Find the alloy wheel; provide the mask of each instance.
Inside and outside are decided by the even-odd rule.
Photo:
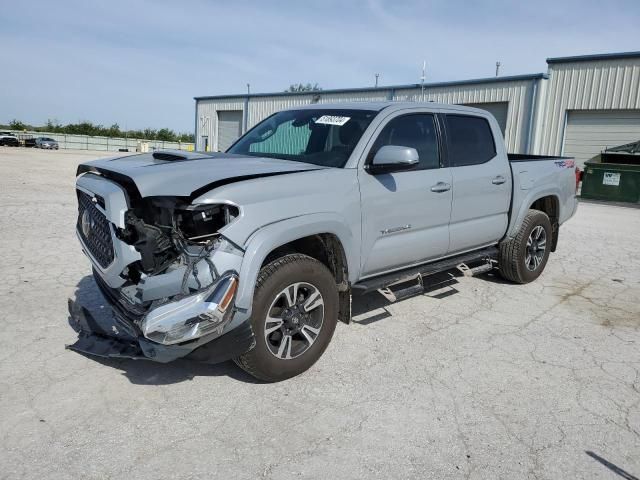
[[[537,225],[531,232],[527,240],[525,258],[525,265],[529,271],[535,271],[539,267],[543,260],[545,254],[547,237],[545,229],[541,225]]]
[[[280,359],[288,360],[298,357],[303,354],[314,344],[320,333],[324,319],[324,300],[318,288],[308,282],[297,282],[286,287],[276,295],[268,310],[264,326],[264,333],[266,344],[271,354]]]

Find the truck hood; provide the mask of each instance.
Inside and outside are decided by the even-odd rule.
[[[321,169],[325,167],[299,162],[269,158],[220,153],[207,154],[194,152],[163,152],[100,159],[80,164],[77,173],[96,172],[115,180],[124,178],[136,186],[141,197],[156,196],[178,196],[195,198],[208,191],[223,185],[249,179]]]

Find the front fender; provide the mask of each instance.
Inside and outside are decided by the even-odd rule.
[[[347,262],[350,282],[357,278],[359,266],[359,257],[352,231],[339,215],[331,213],[319,213],[295,217],[265,226],[257,231],[248,239],[239,276],[240,280],[236,300],[236,307],[248,310],[244,318],[250,316],[255,286],[261,266],[270,252],[279,247],[300,238],[323,233],[334,234],[340,241],[344,250]]]

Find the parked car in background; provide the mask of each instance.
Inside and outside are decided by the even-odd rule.
[[[38,137],[35,141],[35,145],[33,145],[37,148],[48,149],[59,149],[59,145],[57,141],[51,138],[47,137]]]
[[[12,146],[16,147],[20,145],[18,138],[12,133],[10,132],[0,132],[0,146]]]

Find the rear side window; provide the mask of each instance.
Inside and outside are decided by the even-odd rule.
[[[449,162],[450,166],[455,167],[472,165],[485,163],[495,157],[496,151],[493,135],[489,124],[486,118],[462,115],[446,115],[447,142]]]
[[[437,135],[435,125],[434,115],[429,114],[410,114],[392,119],[383,129],[377,138],[368,156],[369,163],[381,147],[388,145],[411,147],[417,150],[419,157],[419,164],[417,169],[432,169],[440,167]]]

